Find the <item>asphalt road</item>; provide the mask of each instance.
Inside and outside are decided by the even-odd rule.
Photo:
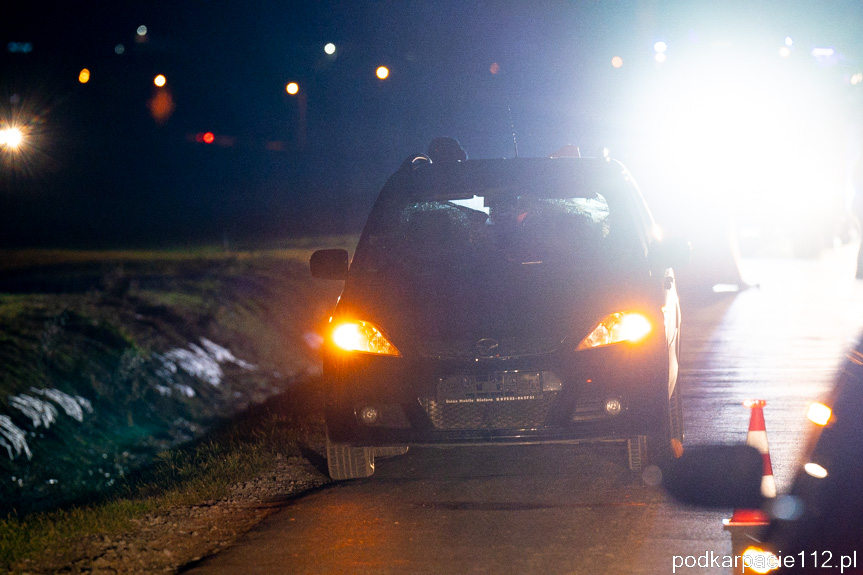
[[[334,485],[291,502],[232,547],[198,565],[191,573],[376,573],[459,573],[518,574],[672,573],[675,563],[732,555],[730,538],[720,523],[732,510],[708,511],[684,508],[670,501],[660,490],[644,485],[627,470],[622,444],[604,444],[435,449],[414,449],[404,456],[379,461],[373,478]],[[828,391],[842,355],[863,327],[863,281],[854,280],[852,250],[841,249],[814,260],[781,259],[743,262],[744,279],[759,286],[739,293],[685,299],[681,376],[684,387],[686,444],[745,441],[750,413],[740,403],[747,398],[766,399],[765,418],[777,488],[780,492],[790,484],[808,425],[804,415],[808,404]],[[715,567],[677,568],[678,573],[734,573],[740,570]]]

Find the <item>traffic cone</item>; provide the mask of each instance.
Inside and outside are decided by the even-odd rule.
[[[763,472],[761,490],[763,496],[769,498],[775,497],[776,491],[769,451],[763,412],[763,408],[766,404],[766,400],[748,400],[743,402],[744,407],[750,408],[751,412],[746,444],[757,449],[763,456]],[[735,554],[739,554],[755,540],[759,531],[769,523],[769,516],[762,509],[735,509],[730,519],[723,519],[723,527],[731,533],[732,541],[732,548]]]

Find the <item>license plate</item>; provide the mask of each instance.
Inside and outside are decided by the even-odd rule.
[[[542,372],[513,371],[509,372],[498,372],[480,375],[457,375],[439,378],[438,383],[438,401],[445,403],[475,403],[534,400],[544,391],[556,391],[560,389],[560,380],[549,372]]]

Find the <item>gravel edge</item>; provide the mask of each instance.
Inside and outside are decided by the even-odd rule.
[[[276,455],[272,468],[254,479],[234,485],[227,497],[188,506],[177,506],[133,520],[134,528],[120,534],[87,536],[75,543],[73,553],[60,555],[47,550],[38,558],[25,560],[13,565],[12,573],[31,574],[56,573],[105,575],[114,574],[174,573],[228,547],[268,516],[284,507],[289,501],[307,491],[332,482],[305,458]]]

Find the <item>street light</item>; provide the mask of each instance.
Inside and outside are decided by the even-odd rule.
[[[297,83],[295,82],[291,82],[286,85],[286,92],[291,95],[296,95],[299,91],[299,87]]]
[[[379,66],[376,71],[376,75],[380,80],[384,80],[388,78],[389,74],[389,69],[385,66]]]
[[[13,150],[17,150],[23,142],[24,138],[23,132],[19,128],[13,127],[0,130],[0,147]]]

